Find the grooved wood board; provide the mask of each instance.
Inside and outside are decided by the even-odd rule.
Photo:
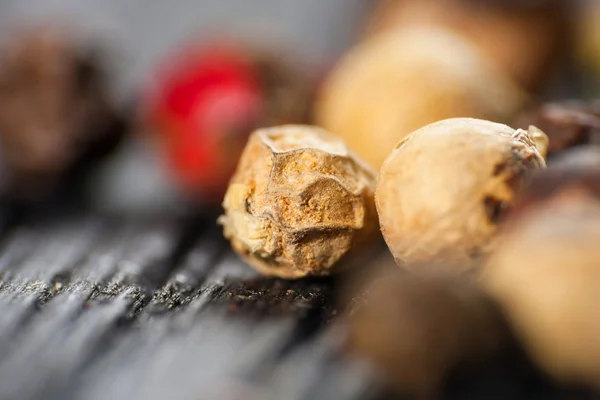
[[[339,345],[343,335],[333,320],[342,311],[333,306],[337,282],[331,279],[288,281],[259,277],[230,251],[212,217],[201,219],[150,221],[123,220],[86,214],[77,214],[26,221],[6,228],[0,240],[0,399],[293,399],[385,399],[364,365],[339,356]],[[574,398],[574,394],[556,390],[526,369],[517,371],[513,365],[491,370],[448,391],[448,398]]]

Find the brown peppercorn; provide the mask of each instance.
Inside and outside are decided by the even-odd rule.
[[[349,354],[368,359],[393,390],[410,398],[439,398],[438,392],[449,374],[461,367],[472,367],[489,359],[510,344],[510,335],[500,312],[491,299],[474,284],[465,279],[451,276],[423,274],[409,274],[395,271],[384,274],[374,281],[362,297],[360,306],[355,309],[347,321],[348,335],[346,349]]]
[[[560,62],[567,55],[572,47],[572,30],[569,12],[572,2],[565,0],[381,0],[368,23],[367,33],[371,34],[418,25],[427,26],[436,26],[449,29],[468,40],[493,64],[496,69],[529,90],[538,91],[548,81]]]
[[[12,196],[22,199],[33,199],[51,192],[67,180],[66,175],[92,161],[104,156],[116,146],[127,127],[126,121],[109,99],[106,90],[101,61],[94,52],[90,42],[83,45],[76,42],[77,33],[65,28],[54,26],[41,26],[19,32],[4,45],[0,65],[0,143],[9,181],[7,189]]]
[[[305,123],[311,119],[311,111],[310,106],[314,99],[315,86],[306,73],[293,62],[289,63],[287,55],[257,49],[251,61],[261,79],[266,100],[265,109],[261,122],[263,126],[272,126],[276,124],[292,124]]]
[[[224,234],[231,242],[234,249],[251,265],[263,274],[288,278],[298,278],[309,275],[327,275],[333,272],[341,259],[353,249],[375,237],[377,230],[377,219],[373,198],[375,175],[366,164],[357,158],[340,139],[316,127],[288,125],[255,131],[251,136],[227,191],[223,204],[225,211],[219,222],[224,226]]]
[[[600,167],[600,146],[596,145],[587,145],[569,149],[554,157],[550,165],[552,167],[579,168],[586,168],[591,167],[593,168]]]
[[[517,117],[512,124],[517,128],[527,129],[532,124],[547,133],[549,140],[548,156],[551,157],[563,150],[575,146],[593,143],[600,144],[600,103],[587,103],[579,101],[566,101],[568,102],[546,104],[536,109],[527,111]]]
[[[556,158],[554,163],[544,170],[532,175],[525,189],[519,194],[517,202],[506,216],[503,225],[510,227],[513,220],[519,220],[525,214],[540,207],[545,204],[549,204],[557,201],[561,202],[573,198],[582,198],[587,197],[591,200],[596,199],[600,200],[600,147],[586,146],[566,151]]]
[[[492,295],[504,309],[517,335],[532,358],[543,370],[565,383],[576,384],[588,384],[600,389],[600,292],[597,285],[600,280],[600,201],[581,192],[563,190],[560,195],[553,196],[552,200],[538,205],[511,222],[501,234],[498,247],[483,270],[483,282]]]
[[[432,28],[400,30],[372,37],[352,50],[338,65],[325,83],[316,105],[315,114],[319,125],[339,135],[377,170],[394,146],[407,135],[420,127],[443,119],[457,117],[473,117],[494,120],[505,120],[521,110],[528,97],[508,79],[494,71],[469,44],[461,38],[443,30]]]
[[[546,166],[542,155],[547,144],[545,135],[539,130],[514,130],[508,126],[487,121],[467,118],[459,118],[441,121],[427,126],[413,133],[400,143],[384,163],[380,172],[376,192],[376,201],[382,231],[388,246],[399,264],[410,268],[414,264],[435,262],[441,260],[470,270],[490,249],[497,224],[507,209],[511,207],[524,184],[529,170]]]

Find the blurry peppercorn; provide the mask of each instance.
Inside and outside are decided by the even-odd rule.
[[[556,162],[544,170],[538,171],[530,177],[526,187],[520,194],[512,209],[507,212],[506,218],[502,225],[510,227],[513,220],[519,220],[524,215],[538,208],[543,204],[549,204],[555,202],[562,202],[573,198],[578,199],[600,200],[600,149],[594,146],[587,146],[563,152]]]
[[[528,102],[528,97],[513,81],[498,73],[468,42],[446,30],[435,28],[413,28],[399,30],[375,36],[364,41],[346,54],[326,80],[315,104],[315,114],[318,124],[343,138],[349,146],[377,170],[395,146],[410,133],[428,124],[452,117],[470,117],[501,121],[506,121],[522,110]]]
[[[368,23],[367,34],[414,25],[431,25],[449,29],[469,40],[501,71],[529,90],[541,89],[563,58],[568,55],[572,44],[571,19],[568,12],[574,3],[566,0],[401,0],[381,0]]]
[[[504,310],[518,337],[531,357],[542,369],[561,382],[571,384],[587,384],[600,389],[600,318],[598,282],[600,278],[600,201],[591,193],[598,192],[598,183],[590,191],[583,178],[571,185],[564,178],[561,184],[552,184],[555,190],[550,199],[541,199],[531,205],[528,210],[509,220],[502,232],[498,247],[483,269],[482,280],[486,288]],[[578,179],[571,174],[572,181]],[[596,182],[599,175],[596,169]]]
[[[557,156],[552,160],[551,167],[569,167],[574,168],[578,167],[582,168],[589,167],[600,167],[600,146],[596,145],[586,145],[566,150]]]
[[[410,399],[439,398],[439,392],[449,375],[459,369],[472,367],[493,357],[511,345],[511,336],[501,313],[495,303],[473,283],[463,278],[436,274],[406,273],[396,270],[379,275],[367,288],[366,292],[359,297],[360,302],[346,321],[348,339],[345,345],[347,353],[368,360],[383,377],[390,389]]]
[[[600,25],[598,22],[600,18],[600,3],[596,0],[589,0],[587,1],[580,1],[581,5],[576,16],[576,43],[577,61],[590,73],[595,85],[586,85],[585,89],[593,93],[598,91],[598,82],[600,78]]]
[[[21,201],[36,201],[75,184],[76,177],[115,148],[128,127],[127,121],[107,96],[105,72],[101,55],[92,43],[77,43],[78,33],[63,27],[43,25],[17,32],[2,48],[0,64],[0,146],[7,180],[5,196]]]
[[[301,123],[307,120],[310,91],[306,77],[292,67],[277,54],[255,48],[245,47],[236,42],[216,41],[208,43],[194,43],[169,56],[165,64],[158,72],[142,105],[142,119],[164,150],[167,165],[176,183],[186,196],[214,203],[220,201],[250,133],[258,127],[289,123]]]
[[[555,164],[533,176],[516,205],[508,214],[500,229],[498,246],[482,270],[482,282],[506,313],[524,347],[538,365],[558,380],[572,384],[587,384],[600,387],[599,363],[598,292],[596,288],[600,270],[597,263],[600,240],[599,222],[600,218],[600,167],[598,163],[598,150],[594,145],[566,151]],[[587,159],[581,160],[580,156],[588,154]]]
[[[600,143],[600,102],[566,101],[557,103],[549,103],[532,110],[527,111],[516,117],[512,125],[516,128],[526,129],[533,124],[546,133],[549,139],[548,157],[551,158],[564,149],[580,145]]]

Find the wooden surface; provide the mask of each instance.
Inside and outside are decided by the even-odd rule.
[[[343,336],[335,323],[335,317],[344,311],[334,307],[337,283],[331,279],[305,280],[292,282],[258,277],[231,253],[212,217],[197,221],[126,221],[85,214],[69,214],[45,219],[35,218],[5,229],[0,240],[0,399],[308,399],[380,399],[386,397],[377,388],[371,376],[363,366],[339,356],[339,344]],[[588,398],[554,389],[521,364],[507,364],[453,386],[447,398],[541,398]]]

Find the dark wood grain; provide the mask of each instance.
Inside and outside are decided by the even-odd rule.
[[[366,399],[387,398],[378,388],[373,374],[362,363],[339,356],[343,333],[334,321],[343,311],[334,305],[339,283],[332,279],[310,279],[291,281],[259,277],[230,251],[212,217],[148,221],[124,220],[79,213],[74,215],[26,219],[7,228],[0,236],[0,399],[299,399]],[[509,364],[483,371],[482,376],[461,378],[448,390],[448,398],[573,398],[550,386],[529,369],[518,370],[520,364]]]

